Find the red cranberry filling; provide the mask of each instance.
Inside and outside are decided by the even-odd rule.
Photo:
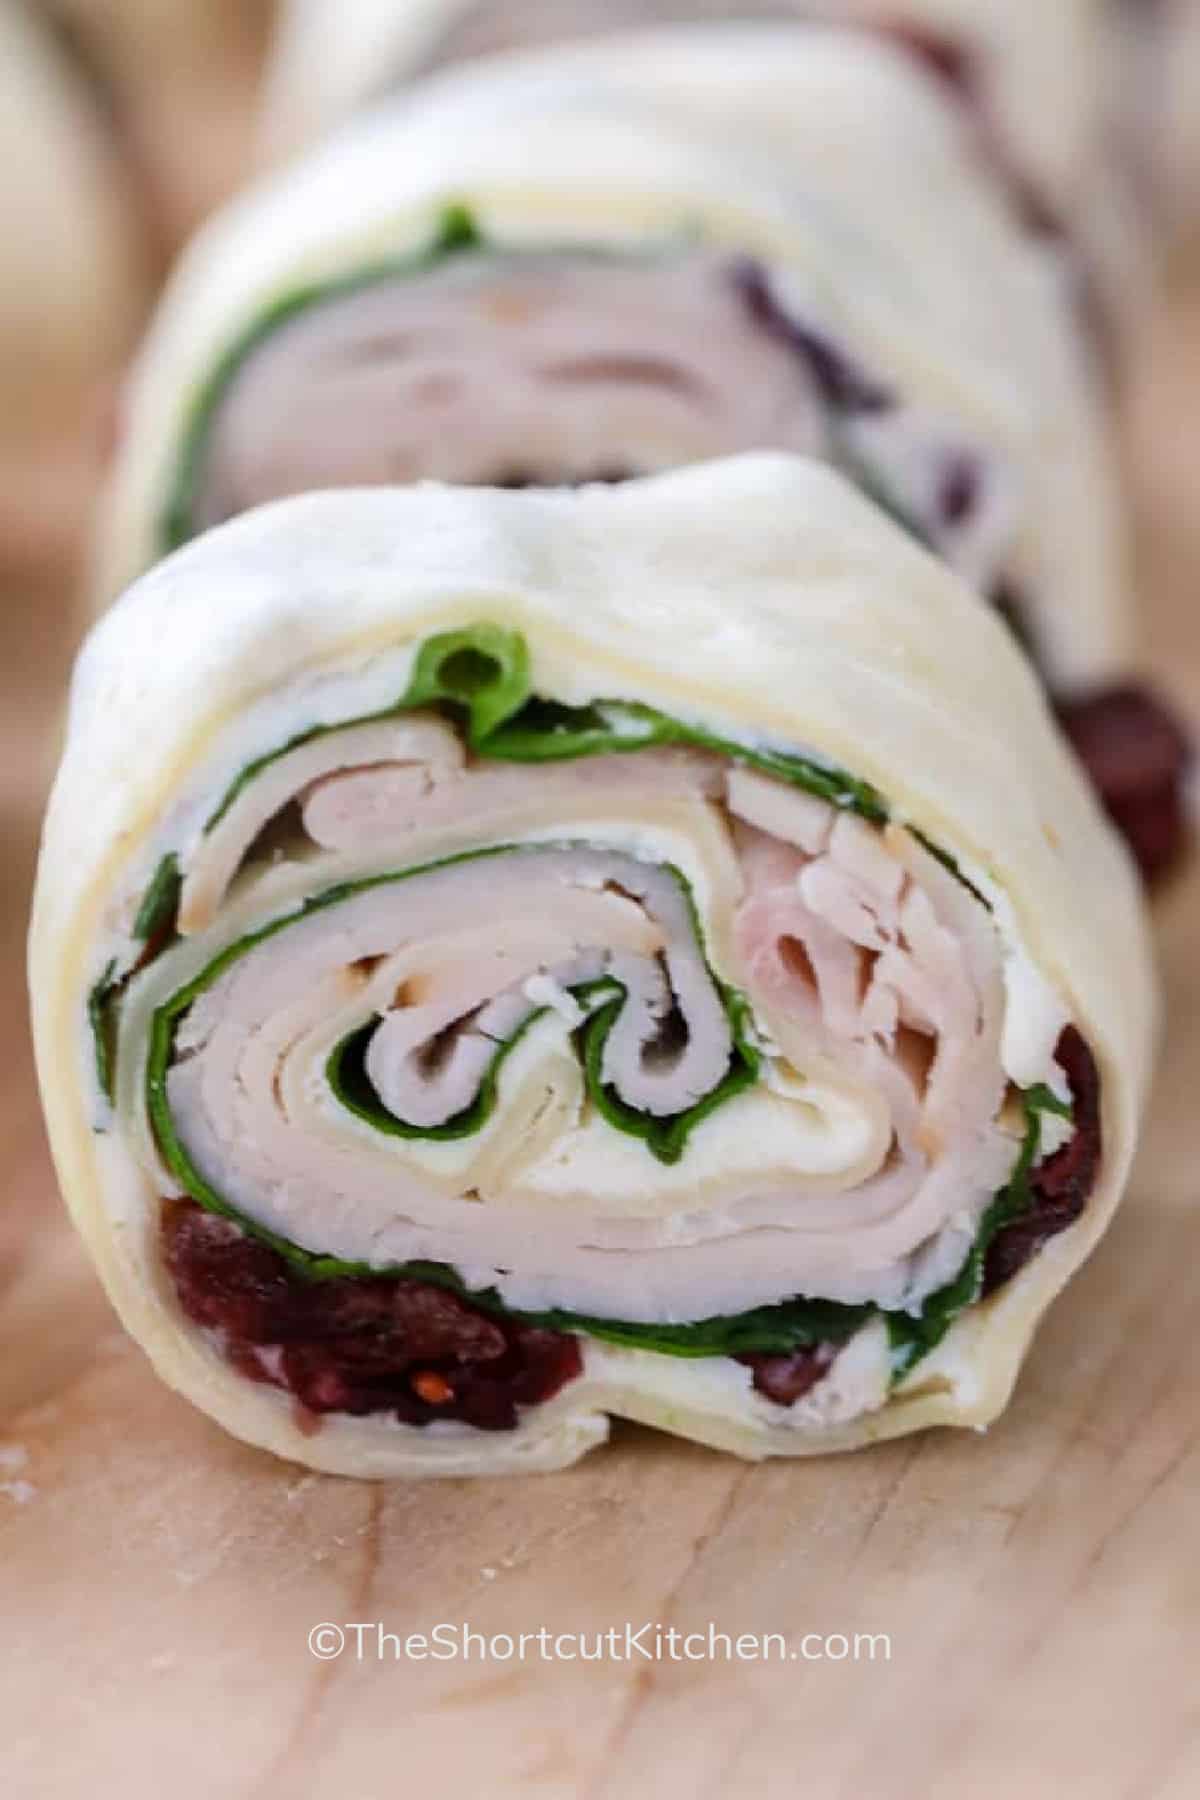
[[[518,1424],[518,1409],[548,1400],[583,1370],[577,1337],[487,1315],[454,1294],[430,1284],[382,1276],[343,1277],[317,1282],[305,1280],[275,1251],[190,1200],[165,1204],[162,1222],[165,1259],[184,1312],[197,1324],[220,1333],[227,1358],[246,1376],[284,1388],[310,1413],[390,1414],[419,1427],[439,1418],[455,1419],[485,1430],[512,1430]]]
[[[803,357],[827,405],[836,412],[874,414],[890,410],[897,402],[889,389],[858,367],[825,335],[784,310],[774,298],[765,268],[751,257],[737,258],[730,267],[733,283],[754,322]]]
[[[1179,858],[1188,836],[1184,785],[1192,762],[1192,748],[1184,729],[1155,695],[1131,683],[1112,686],[1077,699],[1057,701],[1057,716],[1117,828],[1126,839],[1145,877],[1151,879],[1166,872]]]
[[[1094,1185],[1102,1152],[1099,1073],[1091,1050],[1075,1026],[1069,1026],[1061,1033],[1055,1057],[1067,1074],[1073,1100],[1074,1133],[1064,1146],[1034,1170],[1029,1182],[1035,1198],[1033,1208],[998,1232],[985,1257],[983,1292],[989,1294],[1012,1278],[1049,1239],[1068,1228],[1081,1214]]]
[[[830,1368],[841,1345],[822,1343],[785,1354],[750,1353],[735,1358],[751,1369],[753,1386],[768,1399],[782,1406],[790,1406],[807,1394]]]

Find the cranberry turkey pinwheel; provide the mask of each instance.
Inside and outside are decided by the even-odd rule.
[[[1126,1180],[1147,1073],[1154,998],[1135,872],[1066,749],[1011,635],[949,571],[825,463],[753,455],[638,482],[559,493],[425,487],[311,495],[257,510],[189,545],[137,584],[93,631],[75,675],[68,740],[43,839],[30,958],[39,1072],[61,1184],[119,1313],[166,1379],[236,1434],[318,1468],[361,1474],[493,1472],[570,1463],[623,1415],[751,1457],[848,1447],[934,1423],[986,1424],[1004,1405],[1038,1316],[1100,1234]]]
[[[753,449],[785,450],[829,459],[997,606],[1030,647],[1111,810],[1148,872],[1170,863],[1182,837],[1183,736],[1132,678],[1124,532],[1102,402],[1054,259],[1024,235],[973,162],[958,114],[905,63],[864,35],[808,30],[759,35],[687,34],[636,60],[636,81],[580,51],[519,59],[493,75],[463,75],[368,120],[232,211],[197,243],[170,295],[136,381],[109,542],[110,589],[198,531],[270,498],[327,487],[434,479],[511,486],[611,481]]]

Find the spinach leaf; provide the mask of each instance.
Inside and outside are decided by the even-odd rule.
[[[686,1324],[630,1322],[557,1311],[544,1314],[520,1315],[528,1322],[563,1331],[576,1332],[627,1347],[684,1358],[729,1357],[747,1354],[787,1354],[825,1342],[844,1343],[871,1317],[875,1309],[871,1305],[851,1306],[829,1301],[797,1298],[776,1305],[753,1309],[739,1315],[717,1316]]]
[[[204,827],[211,832],[254,779],[267,767],[304,744],[340,731],[397,717],[410,710],[442,704],[465,724],[469,744],[483,754],[494,730],[525,702],[529,688],[529,662],[527,646],[522,634],[486,622],[429,637],[418,649],[408,687],[393,705],[371,714],[307,728],[245,766],[226,789]]]
[[[976,885],[969,880],[955,857],[936,843],[924,832],[910,823],[907,828],[910,834],[917,839],[929,854],[991,914],[994,910],[992,904]]]
[[[883,823],[890,817],[885,800],[872,785],[834,767],[788,752],[751,748],[676,719],[647,705],[603,699],[578,709],[535,698],[474,747],[486,758],[528,763],[548,762],[602,754],[620,754],[669,745],[707,750],[800,787],[842,809],[853,811],[872,822]]]
[[[744,998],[731,990],[721,990],[733,1031],[734,1051],[726,1077],[708,1094],[682,1114],[657,1118],[628,1105],[602,1077],[603,1055],[608,1036],[628,997],[622,983],[607,978],[570,989],[577,1002],[593,1002],[594,1010],[575,1032],[588,1095],[603,1117],[617,1129],[641,1139],[657,1159],[670,1165],[682,1158],[690,1131],[731,1097],[755,1084],[760,1061],[743,1028],[748,1012]],[[339,1103],[376,1129],[400,1138],[439,1141],[460,1140],[481,1130],[496,1109],[499,1077],[506,1059],[547,1007],[533,1009],[509,1039],[500,1045],[487,1067],[474,1101],[456,1115],[437,1126],[416,1126],[395,1116],[383,1106],[365,1071],[365,1055],[379,1019],[373,1020],[344,1037],[327,1060],[326,1076]]]
[[[487,248],[486,239],[469,207],[461,202],[450,202],[442,211],[435,236],[424,254],[426,267],[433,259],[464,251],[481,250]]]
[[[490,734],[480,752],[490,758],[520,763],[537,763],[569,760],[604,754],[633,752],[679,741],[682,728],[648,706],[633,703],[599,700],[583,707],[572,707],[533,697],[516,714]]]
[[[201,1203],[238,1220],[242,1216],[212,1191],[199,1175],[175,1129],[166,1087],[178,1027],[191,1004],[245,954],[292,924],[369,889],[400,883],[430,871],[497,856],[535,853],[538,847],[501,845],[457,855],[405,870],[342,883],[311,896],[300,906],[227,947],[188,984],[157,1009],[153,1017],[146,1077],[147,1109],[163,1158],[183,1187]],[[662,1162],[676,1162],[683,1153],[690,1130],[729,1098],[751,1085],[758,1075],[758,1058],[746,1031],[750,1009],[742,996],[718,983],[730,1019],[735,1049],[725,1080],[693,1107],[671,1119],[653,1119],[624,1104],[603,1082],[601,1072],[604,1043],[626,996],[622,985],[606,978],[580,988],[581,998],[605,1001],[580,1029],[584,1076],[595,1102],[616,1127],[643,1138]],[[499,1070],[521,1033],[499,1048],[473,1104],[443,1126],[426,1130],[393,1118],[378,1103],[362,1065],[373,1024],[349,1034],[335,1047],[325,1067],[335,1094],[358,1116],[391,1134],[408,1137],[459,1138],[479,1130],[494,1108]],[[689,886],[679,870],[668,869],[684,893],[697,942],[702,942],[701,928]]]
[[[257,774],[297,747],[331,733],[401,715],[416,708],[441,707],[464,726],[469,746],[480,758],[534,764],[605,754],[632,753],[653,747],[671,745],[706,750],[789,783],[877,824],[889,819],[888,806],[876,788],[838,768],[787,752],[748,747],[639,703],[602,699],[577,708],[530,696],[530,656],[521,633],[485,621],[429,637],[419,647],[407,688],[393,705],[375,713],[308,728],[244,767],[222,796],[204,828],[211,831]]]
[[[895,1380],[900,1378],[941,1342],[958,1316],[981,1297],[986,1253],[1000,1229],[1029,1210],[1035,1202],[1029,1179],[1040,1146],[1042,1113],[1049,1112],[1070,1119],[1072,1107],[1060,1099],[1043,1083],[1022,1092],[1026,1126],[1022,1145],[1010,1179],[985,1212],[976,1238],[957,1274],[945,1285],[927,1297],[918,1316],[896,1311],[887,1314]]]
[[[110,1102],[114,1096],[117,1015],[123,990],[134,973],[157,954],[174,936],[182,881],[175,853],[163,856],[141,899],[131,930],[131,938],[144,946],[140,955],[118,975],[118,958],[111,958],[87,996],[86,1012],[93,1043],[95,1069],[101,1091]]]
[[[515,1311],[505,1307],[494,1290],[472,1291],[458,1283],[455,1290],[479,1308],[549,1329],[582,1334],[625,1347],[684,1358],[730,1357],[745,1354],[786,1354],[824,1342],[843,1343],[875,1312],[871,1305],[849,1306],[829,1301],[798,1298],[732,1315],[717,1315],[689,1323],[639,1322],[582,1314],[562,1309],[534,1312]],[[427,1265],[413,1279],[436,1279],[442,1265]]]
[[[733,1050],[727,1074],[708,1094],[679,1114],[658,1118],[629,1105],[603,1077],[603,1056],[609,1035],[628,998],[625,985],[608,976],[571,989],[575,999],[593,1009],[574,1033],[589,1098],[612,1127],[642,1140],[657,1159],[671,1165],[681,1159],[692,1129],[729,1099],[755,1085],[761,1060],[748,1035],[750,1012],[745,997],[720,982],[710,968],[709,975],[720,992],[730,1022]],[[353,1114],[388,1134],[410,1139],[457,1140],[473,1134],[484,1126],[495,1108],[499,1075],[507,1056],[546,1008],[536,1008],[490,1061],[474,1101],[452,1118],[435,1127],[419,1127],[393,1116],[381,1103],[365,1072],[365,1055],[378,1021],[372,1021],[352,1032],[335,1047],[326,1064],[326,1076],[335,1095]],[[679,870],[669,870],[685,894],[691,926],[697,942],[702,942],[702,929],[689,886]]]
[[[305,1272],[312,1279],[334,1279],[371,1273],[422,1282],[449,1290],[487,1314],[557,1331],[578,1333],[630,1348],[691,1359],[748,1354],[786,1354],[824,1342],[845,1343],[877,1310],[870,1304],[853,1306],[825,1300],[797,1298],[733,1315],[716,1315],[688,1323],[629,1321],[556,1309],[533,1311],[509,1308],[494,1288],[471,1289],[448,1264],[412,1261],[383,1271],[327,1258],[313,1258]]]
[[[142,898],[132,929],[133,937],[144,944],[163,935],[173,934],[182,882],[177,857],[173,852],[162,858]]]
[[[506,1060],[538,1019],[546,1015],[547,1007],[534,1008],[507,1040],[498,1046],[485,1071],[476,1098],[457,1114],[437,1126],[416,1126],[395,1116],[383,1105],[365,1070],[367,1049],[380,1021],[378,1016],[344,1037],[335,1047],[327,1061],[325,1072],[331,1089],[341,1105],[380,1132],[410,1140],[456,1141],[474,1135],[487,1124],[497,1105],[499,1076]]]
[[[397,705],[398,712],[445,703],[464,714],[469,745],[486,755],[492,736],[526,701],[530,685],[528,649],[522,634],[487,622],[432,636],[420,646],[407,690]]]
[[[87,1016],[92,1035],[96,1075],[102,1093],[111,1103],[114,1093],[115,1063],[115,1002],[121,983],[115,980],[116,958],[110,960],[100,977],[89,992],[87,1000]]]
[[[588,1095],[607,1122],[618,1130],[642,1140],[657,1159],[668,1166],[680,1161],[692,1130],[729,1099],[755,1085],[761,1060],[744,1032],[749,1009],[743,997],[723,987],[722,995],[731,1024],[734,1048],[727,1073],[716,1087],[685,1111],[669,1117],[656,1117],[631,1106],[603,1078],[603,1056],[608,1037],[626,1001],[626,989],[616,982],[617,997],[601,1007],[580,1027],[579,1036]]]

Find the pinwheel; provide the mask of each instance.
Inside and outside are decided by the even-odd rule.
[[[960,113],[894,53],[865,35],[816,30],[683,34],[644,52],[631,76],[607,50],[549,53],[444,80],[368,119],[230,211],[199,240],[172,289],[137,378],[109,535],[108,592],[199,530],[264,500],[320,487],[434,478],[502,485],[610,481],[747,449],[779,449],[827,457],[1006,614],[1032,651],[1078,745],[1148,873],[1171,862],[1184,832],[1180,785],[1187,749],[1178,727],[1137,684],[1124,538],[1103,394],[1056,256],[1027,234],[978,167]]]
[[[845,1448],[936,1423],[982,1426],[1003,1408],[1038,1317],[1098,1238],[1127,1178],[1149,1061],[1155,1004],[1136,879],[1006,629],[948,569],[826,463],[756,455],[617,486],[558,493],[416,488],[309,495],[250,513],[187,546],[138,583],[102,620],[83,651],[42,851],[30,955],[37,1058],[62,1188],[119,1313],[166,1379],[237,1435],[317,1468],[355,1474],[482,1473],[563,1466],[600,1441],[617,1414],[752,1457]]]

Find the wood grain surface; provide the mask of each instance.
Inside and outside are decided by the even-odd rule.
[[[0,1069],[0,1792],[17,1800],[170,1794],[172,1800],[378,1800],[390,1796],[638,1800],[643,1796],[814,1796],[824,1800],[979,1800],[1068,1795],[1090,1800],[1191,1800],[1200,1790],[1200,1209],[1200,871],[1180,880],[1155,908],[1170,1009],[1162,1069],[1132,1190],[1109,1238],[1045,1323],[1008,1416],[986,1436],[935,1434],[839,1460],[750,1467],[625,1426],[609,1448],[568,1473],[505,1482],[375,1486],[312,1476],[236,1444],[160,1386],[116,1326],[61,1215],[40,1128],[24,1023],[23,931],[36,830],[75,619],[58,583],[6,592],[0,614],[0,988],[9,1045]],[[1200,711],[1200,300],[1183,294],[1164,310],[1148,340],[1126,410],[1151,664],[1195,719]],[[650,1622],[688,1632],[783,1633],[790,1652],[806,1633],[887,1634],[872,1660],[542,1662],[536,1645],[524,1661],[379,1659],[374,1622],[400,1637],[442,1624],[483,1633],[589,1633]],[[308,1631],[320,1622],[373,1625],[333,1661],[309,1654]]]

